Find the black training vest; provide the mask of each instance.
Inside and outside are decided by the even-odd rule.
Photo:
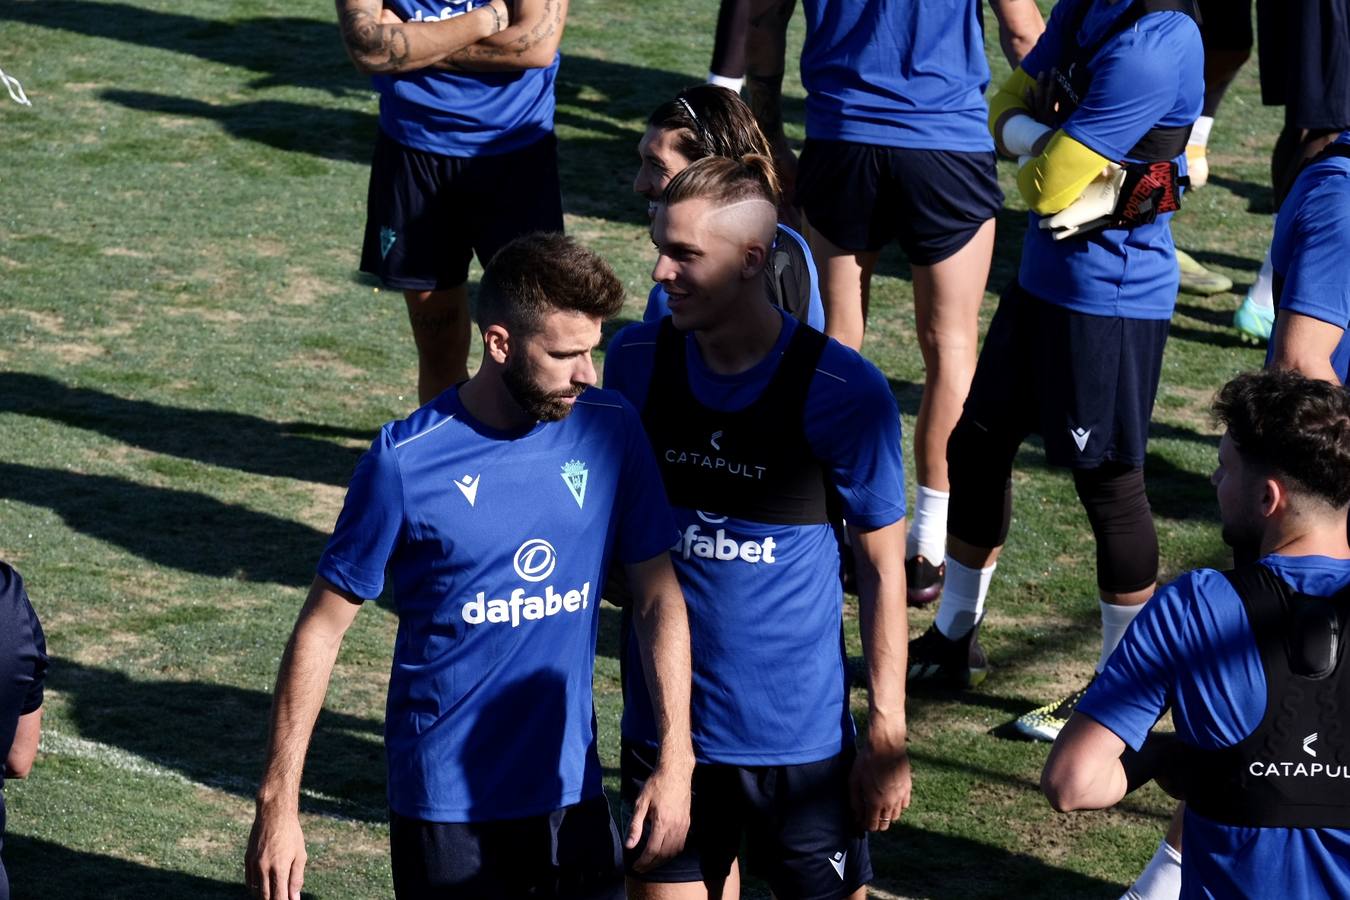
[[[1051,74],[1059,107],[1054,127],[1060,127],[1087,95],[1092,79],[1089,62],[1109,40],[1131,28],[1146,14],[1167,11],[1184,12],[1199,23],[1199,13],[1193,0],[1133,0],[1132,4],[1097,41],[1087,46],[1077,46],[1077,38],[1094,0],[1082,0],[1067,28],[1063,52]],[[1156,126],[1148,131],[1126,155],[1133,159],[1152,161],[1170,160],[1184,152],[1192,125],[1173,127]]]
[[[652,379],[642,411],[643,423],[658,460],[669,502],[675,506],[771,524],[802,525],[828,522],[825,469],[812,453],[805,434],[804,416],[807,393],[828,338],[803,324],[798,324],[769,383],[754,403],[740,410],[725,412],[704,407],[691,393],[686,362],[686,337],[667,316],[658,330]]]
[[[1185,758],[1185,798],[1189,808],[1215,822],[1239,827],[1350,828],[1350,721],[1350,666],[1343,665],[1346,656],[1343,636],[1350,608],[1350,588],[1329,599],[1297,594],[1287,583],[1262,564],[1249,564],[1225,574],[1243,602],[1261,656],[1267,685],[1267,708],[1260,724],[1251,735],[1232,747],[1206,751],[1189,746]]]

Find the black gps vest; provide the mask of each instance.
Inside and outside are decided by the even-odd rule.
[[[1345,629],[1350,611],[1350,588],[1328,599],[1299,594],[1264,565],[1253,564],[1224,573],[1243,602],[1262,661],[1267,687],[1267,706],[1260,724],[1247,738],[1232,747],[1210,750],[1187,747],[1184,778],[1186,802],[1192,810],[1215,822],[1239,827],[1350,828],[1350,682],[1350,666],[1345,665]]]
[[[652,379],[642,411],[643,424],[657,457],[669,502],[676,506],[770,524],[802,525],[828,523],[826,473],[808,445],[804,425],[805,404],[810,383],[828,339],[822,333],[798,324],[769,383],[753,404],[736,411],[718,411],[700,404],[690,391],[686,361],[686,337],[667,316],[658,330]]]

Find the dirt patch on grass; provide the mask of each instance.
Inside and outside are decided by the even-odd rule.
[[[293,356],[285,363],[286,367],[329,375],[341,380],[349,380],[358,378],[367,374],[365,370],[347,363],[331,351],[321,350],[308,350],[303,355]]]
[[[311,306],[329,290],[329,285],[324,281],[307,270],[299,267],[292,267],[287,270],[284,288],[278,290],[272,298],[277,304],[292,306]]]
[[[300,509],[298,517],[301,522],[325,533],[331,530],[341,509],[345,494],[345,488],[333,485],[310,483],[304,486],[305,493],[309,495],[310,502]]]
[[[145,252],[122,247],[105,247],[100,252],[102,256],[141,259],[151,258],[152,254]]]
[[[106,354],[104,348],[88,343],[77,343],[65,342],[46,346],[41,349],[59,358],[64,364],[79,363]]]
[[[14,312],[27,318],[32,328],[47,334],[56,335],[63,334],[65,327],[64,318],[58,315],[35,310],[15,309]]]

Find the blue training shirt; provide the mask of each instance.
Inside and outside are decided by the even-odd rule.
[[[1140,139],[1155,126],[1175,127],[1191,125],[1201,113],[1204,93],[1202,44],[1196,23],[1182,12],[1147,13],[1128,29],[1106,42],[1087,64],[1093,78],[1082,103],[1061,126],[1065,134],[1110,160],[1121,162]],[[1105,229],[1080,238],[1057,241],[1038,226],[1042,217],[1031,212],[1018,277],[1023,288],[1044,300],[1084,314],[1141,319],[1170,319],[1175,302],[1180,277],[1170,227],[1171,213],[1160,214],[1155,222],[1130,229]],[[1044,33],[1020,67],[1033,78],[1059,64],[1065,41],[1074,40],[1080,46],[1091,46],[1132,4],[1102,0],[1062,0],[1053,9]],[[1077,37],[1064,33],[1082,2],[1093,3]],[[1185,173],[1184,154],[1175,158]]]
[[[806,129],[807,137],[895,147],[973,152],[995,149],[986,125],[987,107],[983,94],[991,76],[985,54],[980,0],[960,0],[938,3],[931,0],[804,0],[807,34],[801,57],[801,79],[806,91]]]
[[[500,155],[527,147],[553,132],[555,105],[554,89],[560,57],[557,53],[550,67],[511,72],[460,73],[428,68],[401,75],[372,75],[372,85],[380,96],[379,126],[387,136],[406,147],[452,157]],[[407,22],[444,19],[459,15],[486,4],[487,0],[390,0],[385,4]]]
[[[1280,209],[1271,246],[1271,266],[1283,285],[1276,302],[1278,310],[1287,310],[1343,328],[1343,337],[1331,356],[1331,363],[1343,385],[1350,376],[1350,157],[1330,157],[1308,166],[1300,173]],[[1339,136],[1335,144],[1350,145],[1350,131]],[[1272,357],[1276,339],[1273,335],[1268,347],[1267,366]]]
[[[696,756],[701,762],[743,765],[789,765],[816,761],[837,754],[853,737],[841,636],[842,606],[837,545],[830,525],[777,525],[724,517],[716,511],[674,508],[681,534],[672,551],[689,610],[693,669],[692,724]],[[860,355],[831,339],[821,359],[807,396],[804,416],[806,439],[841,495],[848,523],[866,529],[888,526],[905,515],[904,478],[898,409],[884,376]],[[781,310],[784,324],[777,343],[763,361],[740,375],[721,376],[706,367],[692,333],[685,337],[691,391],[700,404],[730,411],[751,405],[766,388],[795,329],[802,326]],[[653,371],[658,322],[632,325],[617,334],[606,353],[605,383],[640,406],[645,403]],[[630,655],[625,670],[627,703],[623,717],[625,739],[654,745],[656,734],[640,662]]]
[[[1178,735],[1187,743],[1207,750],[1237,745],[1260,725],[1268,701],[1262,662],[1241,600],[1220,572],[1204,569],[1188,573],[1160,590],[1143,608],[1077,708],[1137,750],[1164,711],[1170,707]],[[1335,829],[1249,828],[1217,824],[1187,809],[1184,826],[1185,845],[1182,857],[1182,898],[1227,898],[1241,896],[1318,898],[1350,896],[1350,831]],[[1350,583],[1350,561],[1318,557],[1269,556],[1261,561],[1298,591],[1316,596],[1329,596]]]
[[[20,717],[36,711],[42,706],[44,693],[43,685],[48,665],[44,633],[27,595],[22,578],[16,570],[0,560],[0,746],[7,752],[12,745]],[[3,845],[6,817],[3,791],[0,790],[0,849]],[[0,859],[0,896],[7,896],[7,878],[2,859]],[[0,789],[4,784],[4,767],[0,765]]]
[[[599,603],[611,547],[622,564],[644,561],[668,550],[674,528],[654,458],[633,408],[618,393],[593,389],[581,394],[568,418],[510,434],[491,429],[468,414],[453,388],[403,421],[387,424],[356,467],[341,515],[318,567],[318,575],[364,599],[379,597],[388,571],[398,623],[385,726],[390,807],[403,816],[438,822],[472,822],[533,816],[575,803],[601,792],[591,689]]]
[[[806,273],[810,290],[806,323],[817,330],[823,332],[825,328],[825,317],[822,300],[819,290],[819,279],[814,260],[806,241],[800,234],[785,225],[778,224],[775,239],[775,246],[786,240],[794,241],[800,248],[807,269]],[[657,282],[649,292],[647,303],[643,316],[643,322],[657,321],[669,314],[668,303],[668,296],[663,286]]]

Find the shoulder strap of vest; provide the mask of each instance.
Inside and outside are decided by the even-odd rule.
[[[1259,644],[1264,636],[1280,634],[1283,630],[1284,613],[1289,599],[1294,593],[1293,589],[1267,566],[1254,562],[1222,573],[1243,602],[1248,614],[1250,627]]]
[[[821,356],[829,339],[822,333],[798,322],[765,393],[772,393],[776,396],[795,400],[794,406],[800,406],[804,414],[807,392]]]
[[[1333,674],[1340,661],[1344,634],[1350,615],[1350,586],[1329,597],[1319,597],[1298,592],[1266,566],[1254,563],[1224,574],[1242,599],[1259,645],[1266,645],[1271,638],[1279,641],[1291,672],[1304,678],[1321,679]]]
[[[651,376],[642,412],[652,405],[655,398],[675,399],[689,392],[685,353],[685,333],[675,328],[672,318],[668,315],[663,317],[658,327]]]
[[[1327,159],[1340,157],[1343,158],[1350,158],[1350,144],[1337,142],[1331,144],[1326,147],[1309,162],[1312,164]]]
[[[1175,11],[1184,13],[1199,22],[1200,16],[1195,0],[1134,0],[1130,9],[1124,12],[1098,39],[1088,46],[1078,47],[1070,51],[1069,58],[1085,64],[1111,39],[1134,26],[1143,16],[1151,13]],[[1073,47],[1079,33],[1095,0],[1084,0],[1073,21],[1073,30],[1068,33],[1068,46]]]

